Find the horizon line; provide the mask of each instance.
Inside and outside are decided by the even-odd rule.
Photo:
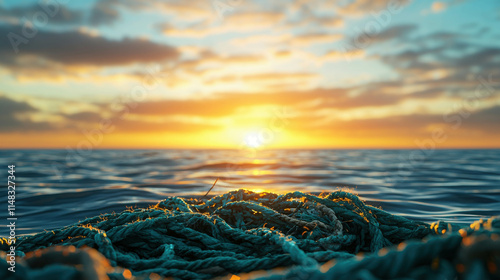
[[[260,148],[256,149],[252,148],[223,148],[205,147],[207,148],[199,147],[97,147],[90,150],[84,150],[84,152],[90,152],[93,150],[255,150],[259,151],[274,150],[496,150],[500,149],[500,146],[496,147],[438,147],[431,149],[422,149],[418,147],[397,147],[393,148],[383,147],[311,147],[295,147],[273,148]],[[0,150],[69,150],[67,147],[0,147]],[[69,147],[73,150],[76,149],[72,147]]]

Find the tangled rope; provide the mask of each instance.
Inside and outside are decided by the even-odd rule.
[[[395,278],[484,279],[500,277],[500,218],[473,223],[470,228],[462,229],[456,225],[442,222],[430,224],[410,220],[367,205],[352,193],[337,191],[327,195],[317,196],[294,191],[283,195],[237,190],[206,200],[170,197],[147,209],[131,209],[123,212],[97,216],[63,228],[18,238],[16,242],[16,273],[8,272],[10,247],[5,237],[0,240],[1,258],[0,279],[159,279],[166,277],[181,279],[211,279],[215,277],[229,278],[233,275],[249,279],[260,277],[251,272],[267,270],[266,279],[391,279]],[[279,267],[287,267],[284,271],[271,270]]]

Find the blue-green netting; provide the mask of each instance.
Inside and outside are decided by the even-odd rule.
[[[269,279],[500,279],[500,217],[479,221],[464,229],[454,224],[441,222],[430,224],[410,220],[367,205],[352,193],[341,191],[319,196],[298,192],[293,192],[281,195],[238,190],[206,200],[170,197],[146,209],[132,209],[122,212],[97,216],[63,228],[17,238],[15,272],[9,272],[10,248],[5,237],[1,241],[2,258],[7,261],[0,261],[0,279],[159,279],[166,277],[181,279],[252,279],[256,278]]]

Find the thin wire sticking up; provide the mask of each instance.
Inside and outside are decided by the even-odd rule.
[[[219,179],[220,178],[217,178],[212,186],[207,192],[204,196],[205,198],[209,193],[214,187]]]

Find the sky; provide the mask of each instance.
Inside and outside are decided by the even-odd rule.
[[[408,0],[272,1],[248,0],[168,0],[163,1],[101,0],[78,1],[74,0],[2,0],[0,7],[0,148],[244,148],[500,148],[500,2],[496,0],[412,1]]]

